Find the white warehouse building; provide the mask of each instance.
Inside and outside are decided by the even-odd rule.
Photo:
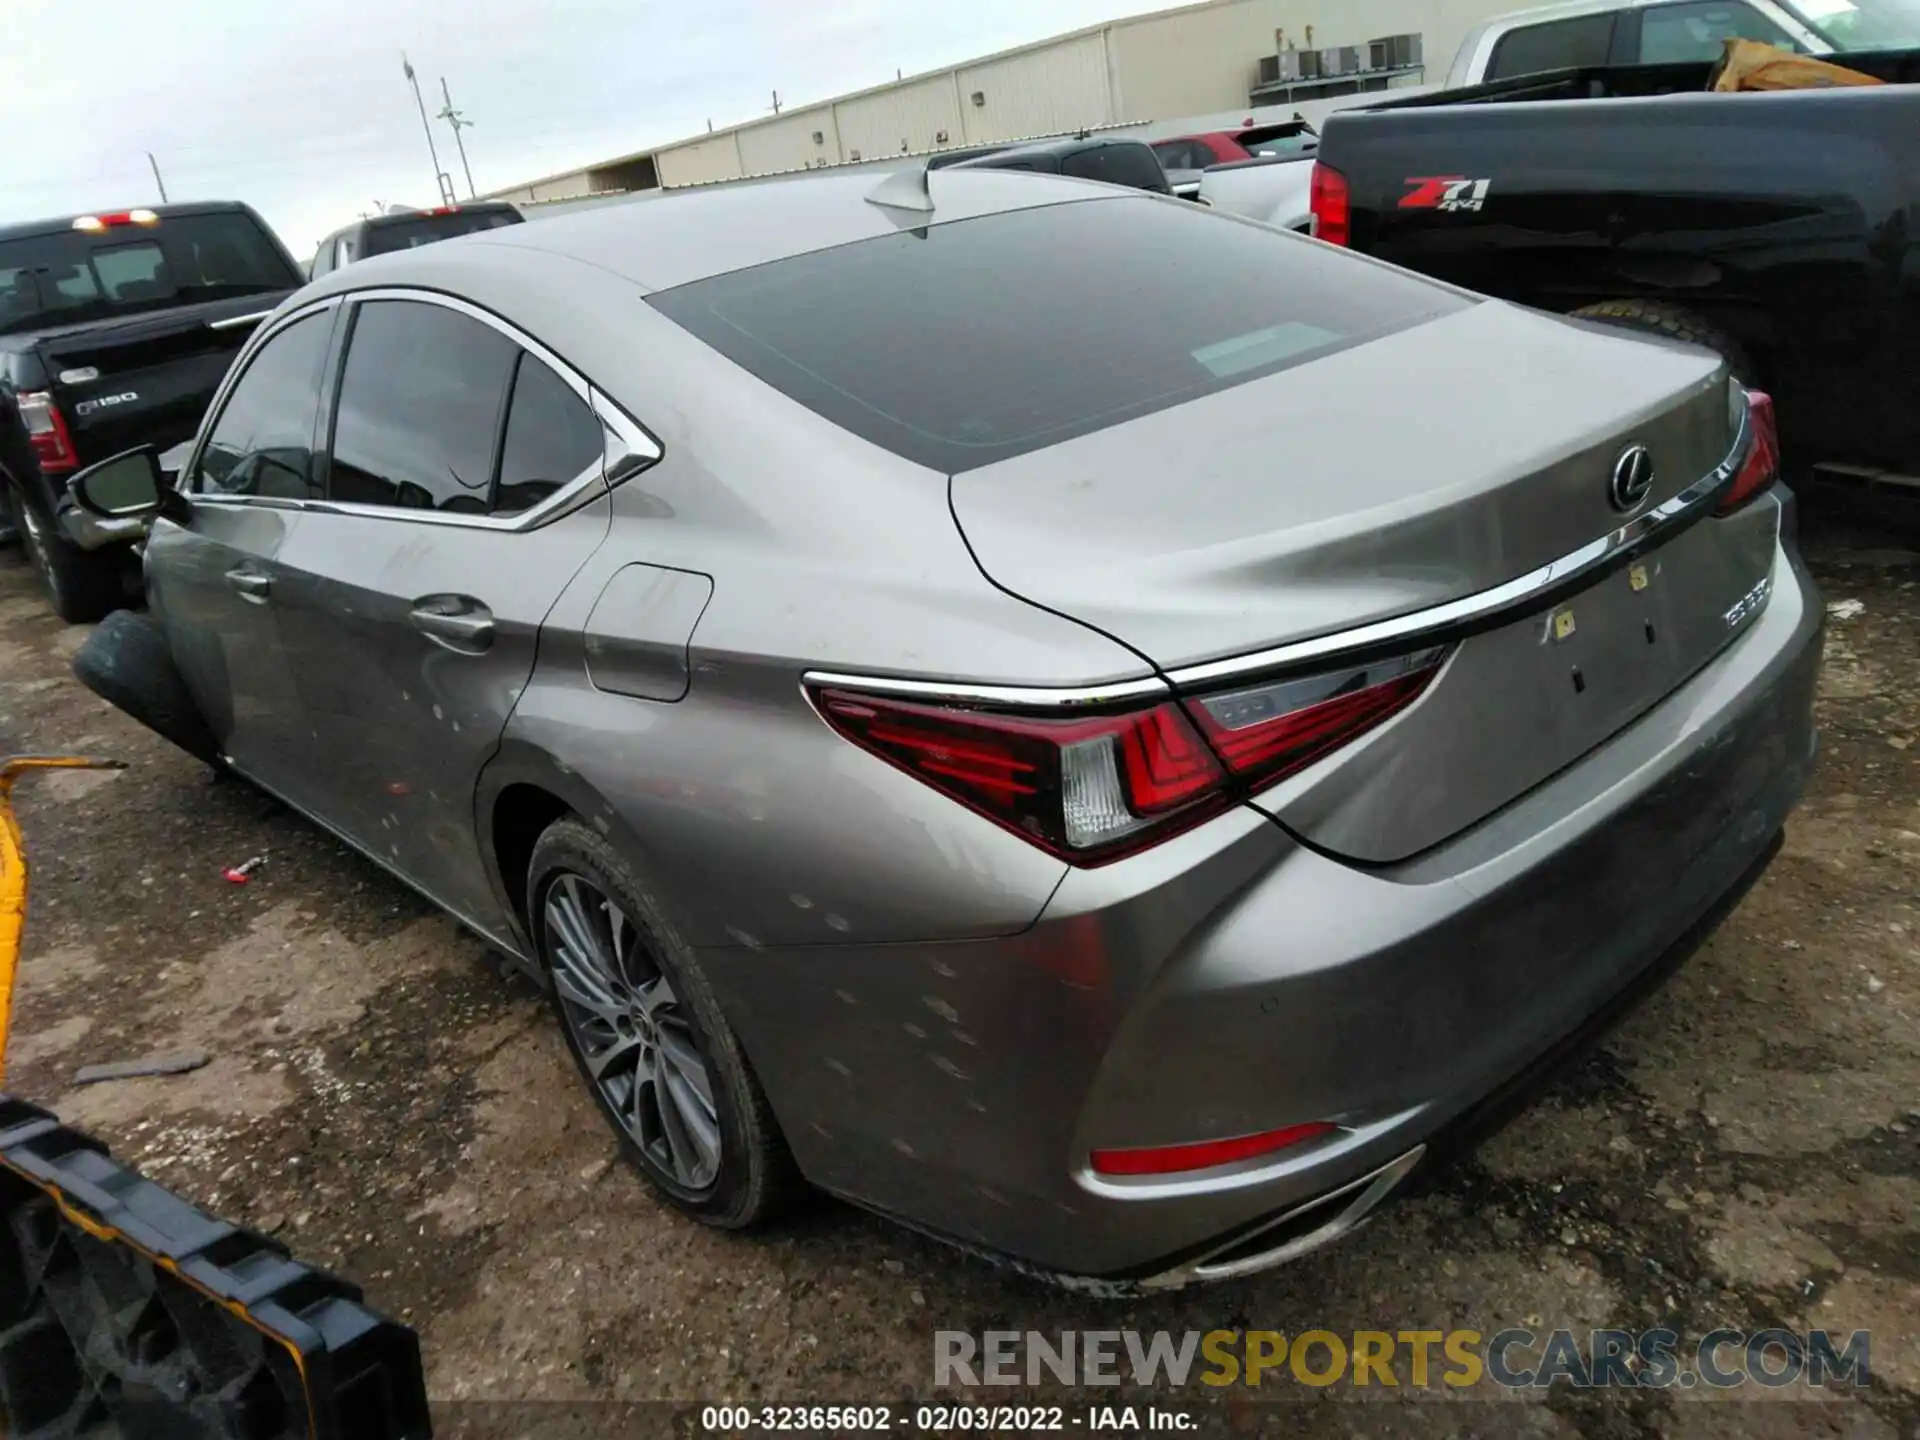
[[[1438,83],[1468,28],[1484,18],[1520,7],[1514,0],[1206,0],[1200,3],[1115,21],[576,170],[492,192],[492,197],[525,203],[714,182],[1102,127],[1142,128],[1190,117],[1274,104],[1296,105],[1405,84]]]

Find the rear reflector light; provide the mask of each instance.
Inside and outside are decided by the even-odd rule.
[[[1052,853],[1071,859],[1108,858],[1223,808],[1225,773],[1176,702],[1167,701],[1133,713],[1081,718],[1036,717],[909,702],[830,689],[816,692],[816,704],[831,726],[859,745]]]
[[[1252,686],[1183,701],[1164,699],[1127,712],[1063,717],[903,700],[830,687],[812,692],[818,710],[834,729],[858,745],[1055,855],[1081,865],[1103,863],[1165,839],[1220,812],[1254,789],[1297,771],[1362,735],[1413,701],[1429,683],[1447,652],[1441,647],[1334,672]]]
[[[1266,1155],[1333,1133],[1338,1127],[1326,1122],[1313,1122],[1222,1140],[1159,1147],[1095,1150],[1090,1155],[1091,1168],[1098,1174],[1112,1176],[1164,1175],[1202,1170]]]
[[[1725,516],[1743,507],[1769,488],[1779,475],[1780,455],[1774,406],[1769,393],[1749,389],[1746,394],[1751,436],[1749,449],[1734,483],[1717,504],[1715,514]]]
[[[439,216],[458,213],[461,207],[455,205],[443,205],[431,208],[425,212],[431,216]]]
[[[1235,775],[1267,783],[1296,772],[1369,730],[1414,701],[1430,683],[1446,653],[1445,646],[1390,658],[1342,672],[1279,681],[1198,698],[1191,706],[1208,742]]]
[[[1350,186],[1345,174],[1317,160],[1310,177],[1310,206],[1313,217],[1313,235],[1333,245],[1346,246],[1350,244]]]
[[[78,456],[63,416],[52,396],[46,392],[21,392],[17,397],[17,408],[29,437],[30,445],[43,474],[75,469]]]

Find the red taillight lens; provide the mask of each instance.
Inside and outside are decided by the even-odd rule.
[[[1274,682],[1196,699],[1190,705],[1208,742],[1236,776],[1267,783],[1296,772],[1369,730],[1417,699],[1436,674],[1447,650],[1437,647],[1410,655],[1394,657],[1342,672]]]
[[[27,431],[31,447],[44,474],[74,469],[77,464],[77,455],[63,416],[52,396],[46,392],[21,392],[17,397],[17,407]]]
[[[1112,1176],[1166,1175],[1206,1169],[1269,1154],[1333,1133],[1338,1127],[1326,1122],[1312,1122],[1222,1140],[1158,1147],[1094,1150],[1089,1157],[1092,1169],[1098,1174]]]
[[[1716,506],[1715,513],[1724,516],[1740,509],[1766,490],[1779,477],[1780,455],[1774,406],[1769,393],[1749,389],[1746,393],[1751,437],[1750,446],[1735,481]]]
[[[1103,863],[1165,839],[1219,812],[1253,789],[1300,770],[1376,726],[1419,697],[1447,653],[1440,647],[1335,672],[1250,686],[1182,701],[1167,699],[1131,712],[1062,718],[904,700],[826,687],[812,693],[821,714],[840,734],[1050,852],[1079,864]]]
[[[1310,178],[1310,206],[1314,221],[1313,233],[1318,238],[1334,245],[1346,246],[1350,244],[1350,185],[1344,174],[1322,162],[1316,161]]]
[[[1055,854],[1079,861],[1110,859],[1216,812],[1225,802],[1225,772],[1176,703],[1168,701],[1135,713],[1081,718],[1042,718],[896,700],[830,689],[815,693],[819,711],[837,731],[873,753]]]

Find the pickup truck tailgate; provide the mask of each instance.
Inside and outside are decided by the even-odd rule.
[[[236,353],[281,297],[256,295],[45,333],[38,341],[42,361],[53,380],[52,388],[83,460],[91,462],[145,442],[167,447],[193,434]]]

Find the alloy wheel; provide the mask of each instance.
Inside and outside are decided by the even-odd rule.
[[[712,1187],[721,1168],[722,1140],[712,1078],[696,1041],[691,1016],[675,993],[669,977],[649,953],[641,930],[595,880],[563,871],[547,889],[543,910],[546,956],[565,1020],[591,1079],[624,1131],[657,1170],[677,1188],[695,1193]]]

